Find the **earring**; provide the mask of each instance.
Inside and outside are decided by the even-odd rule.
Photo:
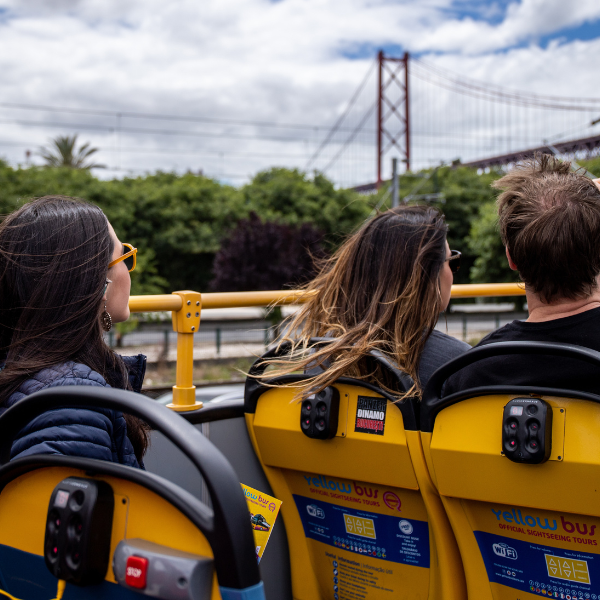
[[[106,304],[105,303],[103,312],[101,315],[101,323],[103,330],[107,332],[111,330],[112,326],[112,320],[111,315],[107,312],[106,308]]]

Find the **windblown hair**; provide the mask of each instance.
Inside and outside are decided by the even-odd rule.
[[[348,239],[331,258],[322,263],[319,275],[303,289],[309,294],[309,300],[284,326],[287,333],[283,340],[293,342],[292,359],[269,359],[270,369],[263,377],[271,377],[321,366],[322,371],[301,384],[303,396],[319,391],[343,375],[369,381],[399,395],[384,372],[368,356],[370,351],[379,351],[394,361],[401,370],[412,378],[416,385],[409,392],[418,396],[421,392],[418,374],[419,361],[426,342],[436,324],[442,305],[439,283],[440,272],[444,262],[447,227],[441,214],[433,208],[413,206],[390,209],[370,220]],[[308,347],[311,337],[331,337],[334,341],[324,346]]]
[[[598,288],[596,279],[600,272],[600,191],[591,180],[579,171],[572,172],[570,163],[561,161],[549,155],[538,155],[533,159],[523,163],[491,185],[503,191],[498,198],[499,223],[502,239],[526,286],[532,289],[544,302],[549,303],[558,299],[576,299],[590,296]]]
[[[106,217],[98,207],[78,199],[60,196],[46,196],[27,203],[4,219],[0,226],[0,353],[6,364],[0,375],[0,406],[27,380],[43,369],[69,361],[81,363],[100,373],[111,386],[124,389],[130,388],[126,368],[121,358],[104,343],[100,320],[103,293],[109,264],[114,249]],[[128,433],[137,457],[141,459],[148,445],[148,427],[138,418],[126,414]]]

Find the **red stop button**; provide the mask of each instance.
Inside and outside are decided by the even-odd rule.
[[[126,563],[125,580],[126,584],[132,587],[140,589],[145,589],[146,585],[148,564],[148,560],[145,558],[134,556],[129,556]]]

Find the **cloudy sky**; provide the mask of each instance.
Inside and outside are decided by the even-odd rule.
[[[260,170],[275,165],[305,168],[363,80],[366,86],[333,142],[311,166],[324,168],[376,98],[376,78],[372,67],[379,48],[389,56],[401,56],[406,50],[418,61],[454,75],[529,94],[600,98],[596,64],[600,49],[600,1],[531,0],[487,2],[471,0],[153,0],[0,0],[0,155],[13,164],[26,164],[26,150],[32,151],[30,162],[42,164],[35,152],[53,136],[77,133],[100,149],[97,160],[110,168],[98,174],[104,177],[135,176],[155,169],[202,172],[238,186]],[[435,136],[445,125],[433,124],[434,115],[448,120],[463,110],[452,134],[457,138],[470,126],[482,137],[493,119],[496,138],[500,121],[532,122],[534,118],[488,108],[478,117],[472,100],[437,107],[441,93],[427,92],[424,80],[415,82],[411,110],[416,135],[428,136],[429,146],[420,141],[422,164],[459,157],[467,151]],[[357,183],[374,179],[374,124],[368,122],[336,164],[345,164],[345,179]],[[523,144],[568,132],[572,138],[600,133],[588,124],[593,111],[546,114],[546,130],[532,129]],[[490,144],[472,152],[492,152],[503,149]],[[343,184],[341,171],[328,173]]]

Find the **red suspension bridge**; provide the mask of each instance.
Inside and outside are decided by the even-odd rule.
[[[32,150],[57,133],[85,133],[85,139],[100,149],[99,162],[109,164],[107,176],[162,170],[203,172],[207,176],[224,181],[247,180],[260,171],[275,165],[322,172],[341,187],[353,187],[368,193],[391,176],[391,158],[400,161],[401,169],[414,171],[459,162],[479,168],[507,165],[537,151],[554,151],[576,158],[592,156],[600,151],[600,127],[594,127],[600,116],[600,98],[556,97],[515,91],[455,74],[424,58],[394,57],[379,52],[352,96],[341,110],[334,124],[294,123],[203,114],[192,115],[137,112],[133,109],[116,111],[98,107],[59,107],[0,101],[1,146],[13,152],[12,162],[19,162],[15,148],[25,149],[29,165]],[[326,105],[320,114],[328,113]]]
[[[600,98],[571,98],[523,93],[476,81],[448,72],[423,59],[408,57],[390,57],[381,51],[335,124],[323,139],[308,161],[306,168],[321,170],[341,185],[352,186],[364,192],[372,191],[384,180],[391,176],[391,157],[397,158],[407,170],[418,170],[443,164],[460,163],[479,168],[509,165],[538,151],[554,152],[573,157],[590,157],[600,152],[600,133],[593,135],[593,126],[600,115]]]

